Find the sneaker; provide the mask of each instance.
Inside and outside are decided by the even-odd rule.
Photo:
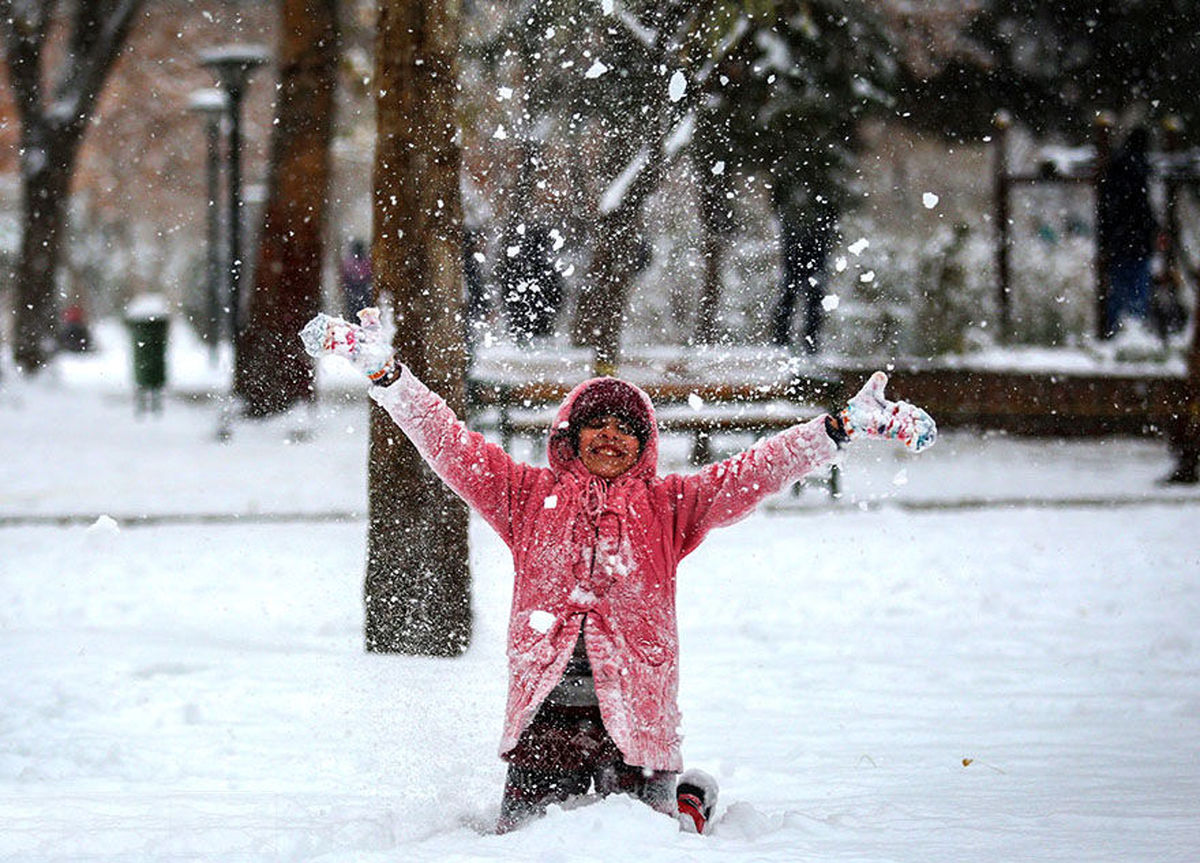
[[[681,775],[677,784],[677,803],[680,822],[685,831],[703,834],[716,804],[718,793],[718,787],[715,779],[703,771],[692,768]]]

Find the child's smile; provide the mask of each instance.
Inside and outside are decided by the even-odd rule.
[[[590,473],[605,479],[614,479],[633,467],[640,455],[641,443],[628,423],[613,415],[602,415],[585,423],[579,431],[579,457]]]

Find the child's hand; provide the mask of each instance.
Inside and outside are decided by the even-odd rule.
[[[349,360],[374,383],[385,385],[392,382],[398,370],[392,346],[387,342],[382,329],[377,308],[366,308],[357,313],[362,325],[352,324],[341,318],[319,313],[301,330],[300,337],[308,353],[316,358],[326,355],[340,356]]]
[[[833,420],[848,439],[852,440],[860,434],[866,437],[899,440],[915,452],[919,452],[934,444],[937,435],[936,424],[927,412],[906,402],[893,402],[886,399],[883,392],[888,378],[882,371],[876,371],[863,388]]]

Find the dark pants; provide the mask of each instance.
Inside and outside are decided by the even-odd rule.
[[[776,345],[786,346],[791,344],[791,323],[797,299],[803,301],[804,329],[801,345],[806,353],[816,353],[819,349],[820,332],[824,323],[825,271],[827,251],[825,237],[795,236],[789,232],[785,232],[783,256],[783,278],[780,296],[773,313],[773,340]]]
[[[1109,268],[1110,292],[1106,309],[1106,335],[1111,337],[1118,331],[1123,318],[1131,318],[1143,321],[1147,319],[1151,284],[1149,259],[1145,258],[1123,258],[1112,261]]]
[[[568,707],[544,704],[513,750],[505,756],[509,763],[498,828],[501,833],[514,829],[532,817],[543,814],[549,805],[585,795],[594,784],[596,794],[602,797],[615,793],[625,793],[643,801],[656,810],[672,816],[676,812],[675,789],[676,776],[673,772],[649,770],[627,764],[605,729],[598,707]]]

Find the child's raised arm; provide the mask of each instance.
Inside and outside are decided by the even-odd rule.
[[[861,437],[897,440],[917,453],[935,443],[937,426],[927,412],[908,403],[888,401],[883,394],[888,377],[877,371],[845,408],[835,414],[819,417],[764,439],[743,452],[689,476],[667,477],[675,507],[676,535],[681,557],[692,551],[710,529],[731,524],[749,514],[760,501],[834,459],[841,445]]]
[[[397,361],[380,325],[377,308],[360,311],[361,326],[322,313],[313,319],[300,334],[307,351],[313,356],[335,355],[347,359],[374,383],[369,396],[386,410],[438,476],[488,521],[507,543],[513,535],[512,517],[517,509],[517,500],[539,469],[514,461],[501,447],[486,441],[480,433],[469,430],[442,398],[426,386]]]

